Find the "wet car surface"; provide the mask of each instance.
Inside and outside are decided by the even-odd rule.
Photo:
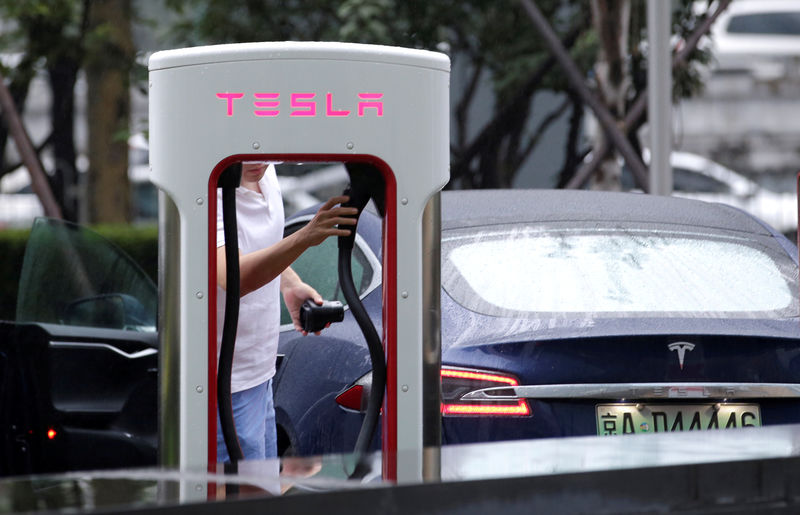
[[[736,208],[684,199],[582,191],[445,191],[442,196],[442,432],[444,444],[571,436],[717,430],[800,422],[800,330],[798,323],[797,248],[779,233]],[[0,323],[2,465],[0,475],[156,464],[158,448],[157,425],[158,337],[155,327],[157,289],[127,257],[80,228],[43,220],[32,237],[23,272],[17,321]],[[302,336],[293,330],[284,313],[275,396],[281,452],[297,455],[351,452],[363,418],[364,397],[370,386],[370,360],[362,336],[348,309],[343,320],[317,336]],[[352,264],[357,289],[380,334],[381,330],[381,219],[369,210],[360,220]],[[326,298],[344,301],[336,274],[337,242],[331,239],[307,252],[292,266]],[[302,212],[287,221],[287,233],[301,227],[312,215]]]
[[[514,190],[443,192],[442,198],[442,380],[443,444],[552,437],[725,429],[800,422],[800,330],[798,323],[797,249],[785,237],[742,211],[725,205],[645,195],[575,191]],[[343,323],[334,325],[320,336],[300,337],[288,329],[281,334],[282,367],[276,380],[276,407],[284,446],[297,455],[351,451],[362,418],[360,394],[369,387],[369,358],[358,329],[348,312]],[[367,212],[359,223],[363,256],[358,263],[363,301],[380,331],[381,292],[372,279],[381,275],[374,265],[380,255],[380,219]],[[328,280],[324,297],[337,297],[335,243],[329,248],[315,248],[294,268],[315,287],[315,274]]]

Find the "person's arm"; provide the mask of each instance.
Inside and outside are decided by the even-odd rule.
[[[240,296],[243,296],[269,283],[280,275],[308,248],[319,244],[330,236],[347,236],[351,231],[347,229],[337,229],[337,225],[355,225],[355,219],[347,215],[356,215],[358,209],[336,206],[348,200],[347,196],[338,196],[330,199],[320,208],[312,220],[302,228],[271,246],[246,254],[240,254],[239,260],[240,270]],[[226,287],[226,269],[225,246],[217,247],[217,282],[224,290]]]

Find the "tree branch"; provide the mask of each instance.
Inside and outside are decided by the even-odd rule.
[[[581,98],[592,110],[605,132],[626,160],[639,187],[644,191],[648,190],[647,179],[648,171],[641,158],[634,150],[627,139],[625,134],[617,125],[619,121],[611,114],[607,105],[600,101],[587,86],[583,75],[555,34],[546,19],[536,5],[530,0],[520,0],[526,12],[537,30],[567,76],[572,87]]]
[[[483,71],[484,65],[483,61],[479,61],[475,66],[472,74],[464,93],[456,106],[457,138],[458,146],[462,147],[466,138],[466,129],[468,118],[468,111],[478,85],[480,77]]]
[[[728,7],[732,0],[722,0],[713,14],[704,20],[696,30],[690,36],[681,50],[674,55],[672,64],[673,70],[686,63],[689,55],[697,46],[702,36],[706,34],[720,14]],[[611,146],[605,141],[594,150],[591,160],[583,163],[579,169],[565,187],[569,189],[581,188],[597,168],[602,160],[610,152]],[[623,121],[622,130],[629,135],[632,129],[645,114],[647,105],[647,87],[639,93]]]
[[[10,173],[23,166],[24,166],[24,162],[20,161],[13,164],[4,166],[4,167],[0,173],[0,177],[2,177],[9,173]],[[55,134],[51,131],[48,135],[40,144],[35,146],[34,149],[37,155],[48,145],[49,145],[54,135]]]
[[[524,102],[530,102],[530,97],[545,77],[551,70],[556,63],[555,58],[550,54],[540,65],[537,69],[533,71],[514,97],[497,114],[493,119],[486,124],[468,147],[455,155],[455,159],[451,166],[451,177],[455,179],[460,177],[468,172],[469,164],[474,157],[482,151],[485,146],[495,140],[495,133],[501,130],[507,123],[523,106]],[[566,47],[572,47],[584,28],[578,25],[564,39],[562,44]]]

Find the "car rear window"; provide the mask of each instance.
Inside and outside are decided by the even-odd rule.
[[[775,318],[797,316],[797,268],[786,254],[745,238],[688,232],[613,228],[538,228],[534,226],[495,226],[480,230],[453,230],[444,232],[442,242],[442,283],[447,293],[460,304],[473,311],[495,316],[572,315],[604,317],[631,316],[758,317]]]
[[[800,12],[794,11],[787,11],[785,12],[771,12],[748,14],[733,16],[730,20],[727,29],[728,33],[743,34],[782,35],[796,36],[800,35]]]

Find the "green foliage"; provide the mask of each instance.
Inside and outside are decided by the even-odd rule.
[[[460,187],[484,187],[507,186],[556,114],[563,114],[567,109],[557,105],[544,106],[531,102],[539,91],[571,94],[573,89],[559,65],[544,67],[551,59],[550,52],[519,2],[490,0],[344,0],[335,1],[269,0],[230,3],[223,0],[165,0],[183,18],[174,34],[176,43],[188,45],[254,41],[326,40],[400,46],[446,52],[468,82],[452,90],[462,92],[462,98],[454,98],[455,114],[452,179],[466,178]],[[573,60],[586,77],[591,77],[598,54],[598,37],[592,25],[590,0],[534,0],[560,39],[571,42],[569,50]],[[646,88],[646,3],[641,0],[631,2],[632,11],[628,69],[632,79],[631,101]],[[482,127],[475,127],[470,117],[470,106],[478,100],[470,83],[476,84],[489,79],[495,98],[493,117]],[[690,0],[674,0],[673,30],[677,38],[685,39],[697,25]],[[697,93],[702,85],[699,69],[691,65],[675,71],[675,99]],[[571,144],[565,150],[567,163],[579,163],[586,150]],[[576,125],[581,123],[582,106],[572,104],[571,132],[577,133]],[[531,131],[525,120],[536,117],[546,121]],[[694,64],[708,57],[698,50],[690,57]],[[548,112],[533,113],[534,107]],[[477,135],[472,141],[467,135]]]
[[[50,134],[41,142],[34,142],[43,150],[52,153],[53,163],[47,171],[56,201],[67,219],[76,220],[78,211],[74,198],[69,192],[77,186],[76,161],[77,152],[72,127],[75,121],[68,118],[75,110],[75,86],[81,71],[113,70],[119,72],[109,80],[118,82],[123,93],[127,90],[129,74],[133,68],[141,75],[143,67],[135,62],[135,54],[131,46],[129,35],[130,20],[134,18],[128,0],[113,5],[108,11],[114,14],[114,22],[106,23],[96,18],[112,2],[84,0],[0,0],[0,17],[4,22],[0,37],[0,53],[19,56],[18,61],[2,69],[19,111],[23,113],[31,80],[37,72],[47,79],[52,95]],[[7,135],[6,129],[0,126],[0,175],[20,166],[16,156],[7,156],[4,152]],[[126,130],[128,125],[126,105],[104,106],[107,112],[115,113]],[[97,119],[90,117],[89,137],[95,141],[100,130],[93,126]],[[88,73],[88,80],[91,90],[97,79],[97,74]],[[93,164],[101,157],[96,151],[88,157]],[[100,162],[93,170],[107,170]],[[91,105],[99,105],[96,97]]]
[[[76,58],[81,50],[76,44],[83,30],[82,2],[75,0],[0,0],[0,19],[12,20],[11,29],[0,36],[0,45],[5,52],[22,52],[38,59],[53,60],[65,56]]]
[[[507,169],[501,184],[512,177],[530,150],[520,137],[526,126],[523,122],[529,113],[530,101],[538,90],[564,91],[569,85],[559,67],[552,67],[549,73],[541,74],[534,88],[527,84],[520,103],[520,92],[550,55],[518,2],[486,0],[341,0],[337,2],[264,0],[260,2],[240,2],[234,4],[220,0],[168,0],[167,4],[182,18],[173,34],[180,44],[211,44],[233,42],[283,40],[327,40],[408,47],[445,52],[450,56],[454,67],[458,66],[469,74],[475,72],[483,80],[488,79],[497,99],[494,116],[500,116],[500,111],[509,103],[520,104],[516,121],[502,120],[494,125],[499,133],[490,139],[509,149],[509,155],[491,156],[483,153],[479,159],[498,161],[485,166],[475,166],[481,170]],[[595,39],[590,36],[587,2],[575,0],[537,0],[537,5],[549,18],[560,37],[577,33],[574,59],[587,74],[596,54]],[[478,155],[470,145],[486,146],[486,142],[463,141],[466,148],[454,148],[454,155]],[[464,98],[454,98],[454,104],[470,105],[475,99],[472,91],[465,87]],[[488,185],[494,181],[477,181]]]
[[[226,0],[165,0],[165,4],[179,15],[179,20],[174,26],[170,38],[175,44],[188,46],[242,42],[304,40],[319,40],[336,38],[336,2],[325,0],[303,0],[230,2]]]
[[[674,101],[693,96],[701,92],[704,87],[704,69],[709,66],[712,58],[711,50],[709,45],[698,45],[689,55],[687,64],[679,67],[673,71],[673,97]],[[699,17],[695,15],[693,8],[694,0],[682,0],[673,12],[672,27],[673,34],[682,41],[688,39],[697,25],[705,19],[706,13]]]
[[[105,225],[92,227],[93,230],[119,247],[136,262],[137,262],[153,281],[157,283],[158,253],[158,232],[156,226]],[[4,257],[0,261],[0,320],[14,320],[15,316],[19,277],[22,266],[25,248],[30,230],[1,230],[0,235],[0,255]]]

